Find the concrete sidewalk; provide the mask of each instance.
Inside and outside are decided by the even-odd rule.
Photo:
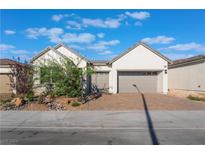
[[[156,139],[158,144],[205,144],[205,111],[149,111],[151,121],[149,121],[144,111],[138,111],[77,111],[55,112],[47,111],[49,112],[30,112],[28,111],[24,112],[16,111],[0,112],[1,140],[1,144],[154,144],[153,140]]]

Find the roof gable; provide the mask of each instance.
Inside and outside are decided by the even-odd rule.
[[[140,45],[141,45],[146,48],[152,52],[166,61],[170,63],[172,63],[172,61],[157,51],[152,48],[146,44],[142,42],[140,42],[136,44],[132,47],[131,48],[127,48],[129,49],[127,50],[118,56],[112,59],[109,63],[112,64],[113,63],[128,53],[139,46]]]
[[[57,50],[58,48],[63,47],[65,48],[74,54],[82,59],[83,59],[87,62],[90,62],[88,59],[80,54],[72,48],[71,48],[66,45],[62,43],[61,43],[57,45],[53,48]]]
[[[32,63],[37,59],[46,53],[51,50],[55,52],[57,54],[64,58],[65,58],[67,57],[53,48],[49,46],[49,47],[46,48],[40,52],[40,53],[33,57],[30,61]]]
[[[67,46],[62,43],[59,44],[54,47],[55,48],[50,47],[50,46],[41,51],[40,53],[33,57],[30,61],[31,63],[37,59],[41,56],[48,52],[50,50],[54,51],[56,53],[61,56],[65,58],[69,58],[68,57],[57,50],[59,48],[63,46],[65,48],[80,58],[85,60],[87,62],[91,62],[83,56],[81,55],[73,49]]]

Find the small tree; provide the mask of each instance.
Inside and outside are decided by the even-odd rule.
[[[16,90],[16,94],[25,96],[27,94],[32,92],[33,80],[33,71],[31,66],[27,64],[19,63],[21,62],[17,62],[11,65],[11,71],[9,75],[8,74],[10,81],[10,86],[14,89]],[[20,61],[19,57],[18,60],[19,61]]]
[[[90,75],[92,73],[92,69],[89,67],[88,67],[85,69],[80,68],[76,65],[73,62],[73,61],[67,58],[66,59],[59,61],[54,60],[50,61],[49,60],[46,64],[42,64],[39,66],[40,72],[40,81],[42,84],[49,85],[53,85],[53,91],[55,95],[60,96],[65,95],[63,96],[74,97],[80,97],[84,93],[83,84],[84,79],[83,81],[84,76]]]

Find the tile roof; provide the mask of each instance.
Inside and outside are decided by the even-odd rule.
[[[173,64],[177,64],[182,63],[189,62],[202,59],[205,59],[205,55],[198,55],[196,56],[184,59],[180,59],[173,61],[172,65]]]
[[[195,64],[201,62],[205,62],[205,55],[196,55],[198,56],[189,57],[191,58],[180,59],[173,61],[173,63],[169,65],[169,68],[181,67],[182,66]]]
[[[105,60],[91,60],[93,61],[89,61],[94,65],[107,65],[108,62],[109,64],[109,61]]]
[[[0,65],[11,65],[18,64],[22,64],[22,63],[9,59],[0,59]]]

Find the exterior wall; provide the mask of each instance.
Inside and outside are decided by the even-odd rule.
[[[108,71],[108,72],[112,70],[112,68],[108,66],[103,65],[101,66],[94,66],[94,71],[100,71],[98,72],[102,71],[103,72]]]
[[[3,83],[0,83],[1,90],[0,94],[12,93],[16,94],[16,89],[11,89],[13,88],[7,85],[4,84],[10,84],[10,80],[8,76],[11,72],[11,69],[9,65],[0,65],[0,77]],[[14,80],[15,82],[15,79]]]
[[[50,48],[49,51],[48,51],[44,54],[42,55],[37,59],[32,62],[33,66],[37,66],[36,67],[42,64],[44,64],[49,61],[51,60],[55,60],[60,61],[60,60],[62,57],[58,54],[52,50]],[[34,87],[38,86],[40,83],[40,79],[39,81],[40,75],[40,69],[39,71],[37,67],[36,70],[36,72],[38,73],[34,74],[34,78],[38,79],[36,81],[35,79],[34,86]]]
[[[78,65],[79,68],[85,68],[87,66],[87,62],[75,54],[71,51],[70,51],[66,48],[64,46],[60,46],[62,47],[57,48],[58,51],[69,58],[69,59],[73,60],[73,62],[77,65]]]
[[[117,72],[125,70],[126,71],[157,71],[159,72],[158,77],[158,92],[166,94],[168,90],[168,75],[167,73],[166,75],[164,70],[166,70],[168,66],[168,62],[157,55],[148,49],[141,45],[139,45],[131,51],[126,54],[114,62],[110,66],[102,65],[94,66],[94,70],[97,71],[108,71],[109,73],[109,92],[112,93],[117,93],[117,84],[118,86],[117,79]],[[86,68],[87,64],[87,62],[83,59],[79,57],[71,51],[64,47],[65,46],[61,46],[56,49],[58,51],[72,60],[81,68]],[[48,59],[50,60],[54,58],[54,59],[58,60],[62,57],[61,56],[55,52],[51,49],[49,51],[44,54],[34,61],[33,60],[33,65],[37,65],[41,63],[45,63]],[[89,89],[90,79],[89,77],[86,77],[86,81],[87,89]],[[36,85],[40,84],[40,82],[36,80]],[[39,73],[37,73],[36,76],[39,76]]]
[[[122,70],[131,71],[161,71],[162,73],[160,77],[163,79],[158,81],[162,83],[159,83],[157,84],[162,85],[162,93],[166,94],[168,90],[167,87],[167,74],[164,73],[164,70],[167,69],[168,65],[168,62],[163,59],[148,49],[141,45],[139,45],[131,51],[114,62],[113,62],[112,66],[112,70],[110,73],[110,87],[109,91],[113,93],[117,93],[117,71],[124,71]]]
[[[165,71],[161,72],[164,74],[162,74],[163,78],[163,84],[162,82],[163,86],[163,90],[162,93],[165,94],[169,93],[168,92],[168,69],[166,74]]]
[[[10,69],[9,65],[0,65],[0,73],[10,73],[11,71],[11,67]]]
[[[163,72],[159,72],[158,75],[157,89],[157,90],[159,93],[163,93],[163,82],[160,81],[163,81]]]
[[[98,65],[93,67],[94,71],[99,72],[108,72],[108,76],[109,80],[108,78],[109,82],[108,80],[109,84],[110,82],[111,76],[110,78],[111,74],[112,73],[110,73],[112,69],[111,66],[103,65]],[[110,84],[108,86],[108,92],[110,92]],[[93,84],[91,83],[90,83],[91,85]]]
[[[1,80],[0,85],[1,88],[0,89],[0,94],[11,94],[12,92],[12,87],[10,86],[10,82],[8,74],[0,74],[0,82]]]
[[[178,67],[169,69],[169,89],[187,90],[194,91],[205,91],[205,63],[199,63],[201,64],[196,64],[185,66]]]
[[[37,59],[32,62],[33,65],[36,66],[40,65],[41,63],[45,64],[47,61],[52,60],[57,60],[59,63],[62,58],[63,60],[63,57],[55,52],[54,50],[50,49],[46,53],[42,55]],[[78,67],[82,68],[86,68],[87,64],[88,63],[84,60],[83,60],[70,51],[64,47],[62,46],[57,49],[59,52],[66,56],[73,61],[77,66],[78,63]],[[40,86],[40,80],[35,80],[34,85],[35,93],[38,94],[42,93],[45,89],[41,84]],[[85,83],[84,88],[87,89],[89,88],[87,88],[89,85],[89,78],[87,77],[85,77]],[[34,74],[34,78],[40,79],[40,70],[36,70],[36,72],[38,73]]]

